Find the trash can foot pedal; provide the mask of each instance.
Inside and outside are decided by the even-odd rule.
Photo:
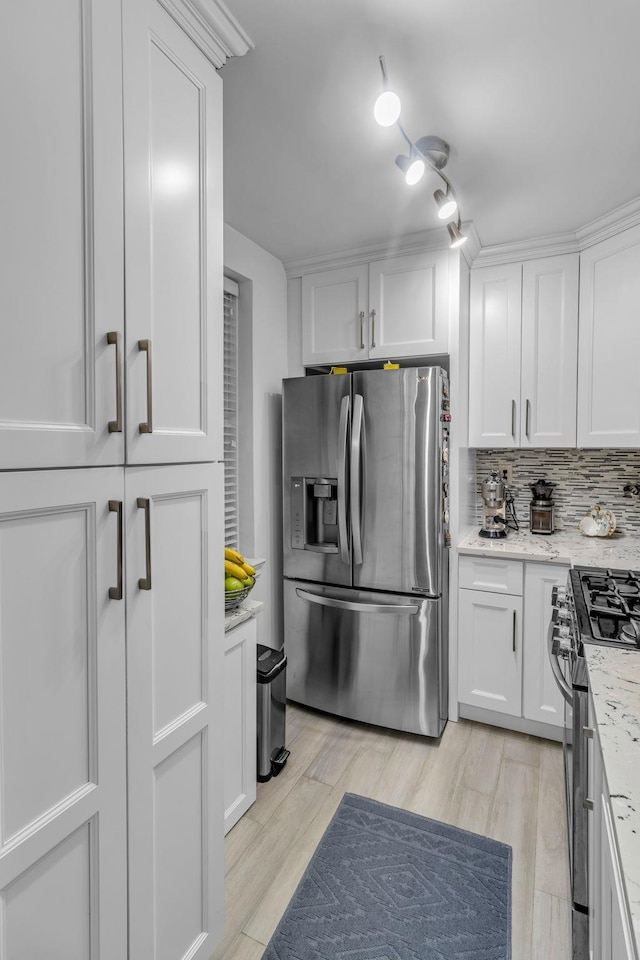
[[[273,777],[278,776],[284,767],[290,755],[290,751],[283,747],[275,758],[271,762]]]

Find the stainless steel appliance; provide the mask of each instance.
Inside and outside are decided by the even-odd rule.
[[[481,487],[483,506],[482,526],[479,532],[480,537],[491,538],[502,538],[507,536],[506,502],[507,492],[506,484],[499,477],[498,473],[494,471],[490,475],[488,479],[483,482]]]
[[[530,504],[530,532],[537,534],[554,534],[555,526],[554,506],[552,497],[555,484],[545,480],[540,480],[535,483],[529,484],[533,494],[533,499]]]
[[[448,529],[448,452],[450,416],[447,373],[438,367],[362,371],[344,375],[322,375],[283,380],[283,413],[284,641],[288,657],[288,695],[291,699],[345,717],[434,737],[440,736],[447,718],[447,629],[448,563],[445,545]]]
[[[600,644],[638,650],[640,646],[640,572],[575,566],[570,572],[566,588],[555,587],[552,596],[553,611],[548,634],[549,657],[554,675],[565,699],[564,751],[573,910],[572,914],[573,960],[589,960],[588,813],[593,805],[587,789],[589,756],[588,741],[593,735],[588,718],[588,673],[584,652],[584,644]]]

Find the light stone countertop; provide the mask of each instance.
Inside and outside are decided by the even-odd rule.
[[[617,532],[608,537],[588,537],[575,530],[559,530],[550,535],[531,534],[528,528],[523,528],[519,531],[509,531],[506,538],[496,539],[483,538],[478,535],[478,528],[476,528],[459,542],[457,549],[459,555],[478,555],[486,557],[501,557],[519,560],[540,561],[565,564],[640,570],[640,537]]]
[[[247,597],[236,609],[225,613],[225,634],[230,630],[249,619],[256,616],[264,607],[264,602],[252,600]]]
[[[605,772],[613,809],[618,846],[636,942],[640,945],[640,651],[584,644],[598,732],[603,756]]]

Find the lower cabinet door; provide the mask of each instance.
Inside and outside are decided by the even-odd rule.
[[[256,621],[252,619],[225,633],[224,690],[224,821],[225,835],[256,800],[257,757],[256,704]]]
[[[129,467],[126,472],[127,578],[127,664],[129,836],[129,907],[130,957],[134,960],[208,960],[222,935],[224,887],[222,750],[223,668],[223,464]]]
[[[560,727],[564,726],[564,701],[553,675],[549,660],[547,637],[552,612],[551,597],[553,586],[566,584],[569,567],[549,564],[538,564],[526,563],[525,568],[525,615],[524,632],[525,640],[523,670],[523,716],[528,719],[548,723]]]
[[[522,659],[522,615],[523,605],[521,597],[462,589],[459,593],[459,701],[463,703],[514,716],[521,717],[522,693],[521,675]]]
[[[0,474],[0,955],[8,960],[54,957],[76,960],[121,960],[127,956],[126,848],[125,619],[119,552],[124,481],[122,467]]]

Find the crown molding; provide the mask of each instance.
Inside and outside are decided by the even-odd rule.
[[[497,265],[571,253],[576,253],[580,249],[575,233],[567,233],[541,237],[528,240],[487,246],[480,249],[473,263],[473,267]]]
[[[253,42],[221,0],[158,0],[161,4],[216,68],[222,67],[228,58],[242,56],[255,47]]]
[[[608,238],[640,224],[640,196],[627,203],[579,228],[576,233],[581,250]]]
[[[436,229],[407,234],[392,240],[377,240],[370,243],[332,252],[319,256],[290,261],[283,264],[287,278],[291,279],[332,269],[366,264],[374,260],[427,252],[434,250],[441,250],[448,246],[447,234],[440,227]],[[474,257],[479,245],[477,233],[472,222],[463,222],[462,228],[468,237],[468,243],[458,249],[466,254],[466,249],[470,244]]]

